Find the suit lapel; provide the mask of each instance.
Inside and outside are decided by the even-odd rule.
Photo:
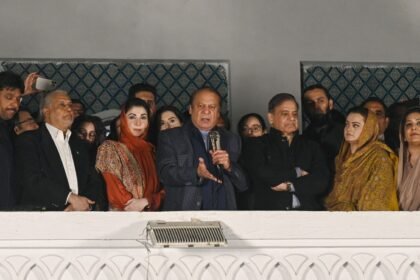
[[[70,189],[63,165],[58,151],[52,137],[44,124],[40,129],[41,131],[41,148],[44,154],[48,164],[53,171],[54,177],[58,179],[63,185]]]
[[[75,138],[74,134],[72,134],[69,143],[72,154],[73,160],[75,167],[78,182],[79,194],[80,194],[82,190],[81,189],[82,185],[80,182],[82,178],[82,174],[86,174],[88,172],[84,172],[81,170],[88,167],[83,163],[85,163],[87,159],[82,160],[82,154],[80,148],[81,148],[79,144]]]

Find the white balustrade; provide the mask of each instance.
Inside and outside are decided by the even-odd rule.
[[[134,213],[113,212],[103,213],[52,213],[0,212],[0,279],[23,279],[27,280],[44,279],[100,279],[148,279],[152,280],[219,279],[245,280],[250,279],[352,279],[420,279],[420,212],[361,212],[355,213],[303,212],[180,212]],[[228,247],[207,249],[193,248],[178,249],[172,248],[156,249],[148,246],[146,227],[149,220],[188,221],[192,218],[208,221],[221,221],[228,241]]]

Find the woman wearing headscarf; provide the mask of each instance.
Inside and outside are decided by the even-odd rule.
[[[420,132],[420,107],[413,107],[406,112],[403,117],[400,129],[400,142],[399,157],[400,159],[398,171],[398,183],[399,205],[401,210],[412,211],[420,210]]]
[[[358,211],[371,210],[375,211],[394,210],[398,210],[398,206],[396,188],[396,180],[398,159],[394,153],[388,146],[377,140],[379,131],[376,116],[363,107],[357,107],[350,110],[346,119],[346,124],[344,132],[344,140],[336,159],[336,172],[333,189],[326,199],[325,204],[327,209],[333,211]]]
[[[118,141],[107,140],[99,147],[97,156],[96,167],[102,174],[105,180],[110,209],[111,210],[139,211],[150,210],[155,211],[159,209],[164,197],[164,193],[160,186],[156,171],[154,146],[145,140],[148,130],[150,122],[150,112],[147,103],[140,99],[129,99],[120,114],[120,128],[121,130]]]

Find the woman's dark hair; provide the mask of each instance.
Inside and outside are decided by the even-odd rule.
[[[368,109],[365,108],[360,106],[357,106],[352,108],[348,111],[347,116],[352,113],[356,113],[361,115],[364,119],[364,121],[366,121],[368,117],[369,112]]]
[[[98,147],[105,139],[105,127],[100,118],[96,116],[86,115],[79,115],[74,121],[71,128],[72,132],[76,133],[80,133],[80,131],[82,127],[85,123],[92,123],[94,126],[96,134],[95,143]]]
[[[149,123],[149,127],[151,125],[150,112],[150,108],[148,104],[144,100],[136,98],[130,98],[132,99],[128,99],[126,103],[124,104],[123,109],[125,113],[134,107],[142,107],[146,110],[148,118]]]
[[[420,106],[415,106],[407,109],[407,110],[404,114],[401,121],[400,128],[400,132],[403,139],[405,140],[405,136],[404,129],[405,131],[405,126],[407,119],[408,115],[412,113],[420,113]]]
[[[169,111],[175,114],[175,115],[179,120],[182,123],[184,123],[184,119],[183,116],[177,108],[171,105],[165,105],[156,111],[155,117],[154,120],[154,125],[153,123],[156,132],[159,132],[160,130],[160,125],[162,118],[162,114],[165,112]]]
[[[184,117],[176,107],[169,105],[165,105],[157,110],[154,117],[153,124],[151,127],[149,137],[149,141],[155,145],[157,145],[158,141],[158,136],[160,132],[160,125],[162,118],[162,114],[165,112],[169,111],[174,113],[181,123],[182,125],[185,121]]]
[[[259,121],[263,131],[267,130],[266,129],[266,124],[262,116],[256,113],[250,113],[241,117],[238,123],[237,128],[238,133],[242,138],[243,136],[243,129],[245,126],[245,125],[249,118],[253,117],[257,119]]]
[[[109,133],[107,137],[108,140],[118,141],[119,135],[117,128],[117,123],[119,120],[119,116],[118,116],[111,121],[109,125]]]
[[[292,94],[286,93],[279,93],[274,96],[273,96],[269,102],[268,107],[268,111],[271,113],[273,113],[275,108],[283,103],[283,102],[288,101],[292,101],[296,103],[298,110],[299,108],[299,106],[295,98]]]

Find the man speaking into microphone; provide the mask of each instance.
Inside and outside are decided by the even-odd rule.
[[[159,137],[157,153],[157,161],[159,177],[166,191],[166,196],[163,206],[163,210],[236,210],[235,190],[242,191],[247,189],[245,176],[237,161],[239,157],[241,148],[240,137],[226,130],[215,126],[220,115],[222,96],[214,89],[205,87],[197,90],[191,95],[189,111],[192,119],[186,122],[183,127],[162,131]]]

